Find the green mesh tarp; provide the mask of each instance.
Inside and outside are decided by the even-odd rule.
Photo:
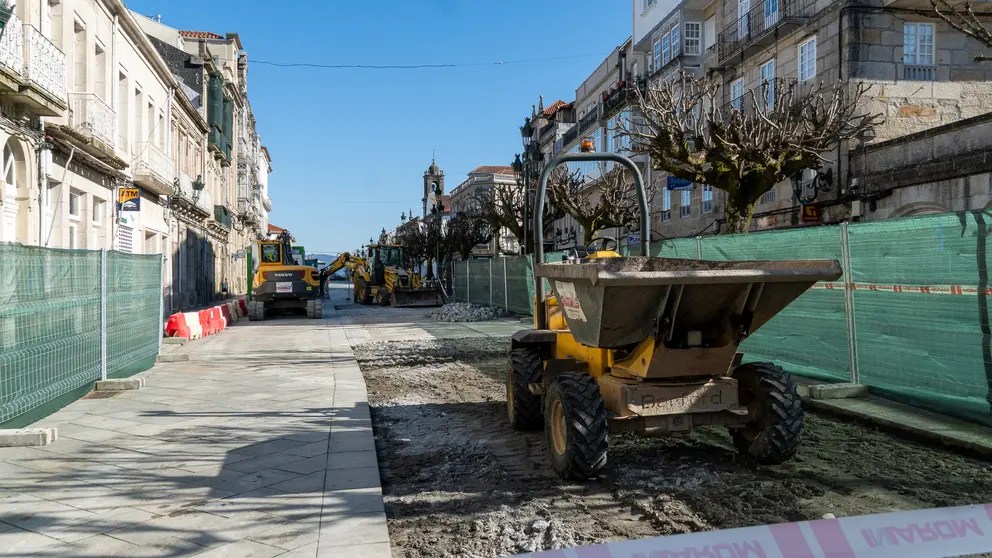
[[[476,260],[470,260],[466,262],[469,271],[468,275],[469,287],[468,285],[469,301],[475,304],[486,306],[492,306],[491,292],[492,281],[490,260],[486,259],[478,259]]]
[[[0,244],[0,404],[0,424],[7,426],[25,425],[45,415],[48,406],[68,403],[65,397],[77,396],[100,376],[101,348],[101,253],[96,251],[62,250],[6,244]],[[124,376],[154,365],[161,327],[160,296],[161,257],[124,255],[108,253],[108,305],[108,375]],[[115,273],[133,273],[116,284]],[[123,261],[134,266],[125,268]]]
[[[160,315],[161,255],[132,255],[109,251],[108,256],[107,344],[108,362],[108,377],[125,377],[146,369],[152,365],[158,353],[162,319]]]
[[[992,377],[988,300],[988,237],[992,214],[981,212],[930,216],[859,224],[850,227],[849,238],[852,273],[857,356],[860,381],[892,397],[989,424],[989,387]]]
[[[813,287],[743,343],[746,361],[772,361],[797,374],[827,381],[857,381],[889,397],[990,425],[990,386],[992,382],[992,329],[989,310],[988,243],[992,212],[972,212],[850,224],[847,235],[851,270],[844,270],[852,282],[853,333],[849,331],[843,280]],[[832,226],[748,234],[675,239],[651,242],[651,255],[664,257],[730,260],[790,259],[836,259],[844,265],[842,227]],[[527,257],[506,258],[506,297],[510,311],[530,316],[533,293],[532,271]],[[547,254],[546,261],[561,261],[561,252]],[[851,359],[856,363],[858,375],[851,374]]]
[[[742,344],[746,362],[761,361],[774,361],[794,373],[825,380],[845,381],[850,380],[848,338],[843,289],[814,288],[808,291],[766,324]],[[841,262],[841,237],[839,227],[815,227],[785,231],[776,231],[744,235],[728,235],[704,237],[700,239],[702,258],[709,260],[788,260],[834,259]]]

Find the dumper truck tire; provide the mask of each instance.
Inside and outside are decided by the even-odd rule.
[[[553,468],[562,478],[581,481],[590,479],[599,475],[607,465],[608,429],[606,408],[596,380],[587,374],[575,372],[559,373],[551,382],[544,401],[545,432],[548,440]]]
[[[530,392],[529,384],[541,384],[543,369],[540,353],[534,349],[520,348],[510,351],[510,363],[507,374],[506,387],[507,408],[510,423],[514,430],[525,431],[538,430],[544,425],[544,420],[541,410],[541,396]]]
[[[732,429],[731,434],[735,448],[742,454],[747,455],[762,465],[776,465],[786,462],[795,455],[798,450],[803,432],[804,414],[803,406],[794,381],[782,368],[771,363],[749,363],[736,367],[731,376],[739,382],[740,403],[742,407],[755,407],[757,414],[755,420],[741,428]]]

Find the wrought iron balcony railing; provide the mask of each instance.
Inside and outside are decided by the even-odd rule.
[[[565,132],[561,140],[563,148],[572,142],[576,140],[580,131],[580,127],[577,123],[576,125],[574,125]]]
[[[70,126],[88,138],[96,139],[110,146],[114,145],[114,139],[116,120],[116,111],[95,93],[85,92],[71,92],[69,96],[71,112],[70,119]]]
[[[719,59],[721,63],[749,46],[758,42],[770,34],[770,32],[786,23],[795,23],[811,16],[815,10],[815,3],[810,0],[757,0],[749,9],[736,20],[729,25],[719,34],[718,43]]]
[[[25,76],[28,81],[32,82],[55,99],[65,102],[67,95],[67,79],[65,54],[54,45],[50,40],[45,37],[34,26],[24,26],[24,39],[26,64],[25,69]]]
[[[23,75],[24,69],[24,55],[25,51],[24,34],[24,27],[21,20],[15,15],[12,15],[3,30],[2,38],[0,38],[0,65],[8,70],[12,73],[18,76]]]
[[[585,132],[588,129],[594,125],[599,121],[599,105],[597,104],[594,108],[580,119],[579,126],[579,133]]]

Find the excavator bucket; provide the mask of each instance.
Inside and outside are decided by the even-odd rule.
[[[432,288],[395,288],[390,304],[394,307],[434,307],[443,305],[443,298],[441,293],[438,289]]]

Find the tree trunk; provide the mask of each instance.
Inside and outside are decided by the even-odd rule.
[[[725,213],[726,219],[726,227],[720,234],[748,234],[751,221],[754,213],[755,203],[742,203],[736,204],[729,198]]]

